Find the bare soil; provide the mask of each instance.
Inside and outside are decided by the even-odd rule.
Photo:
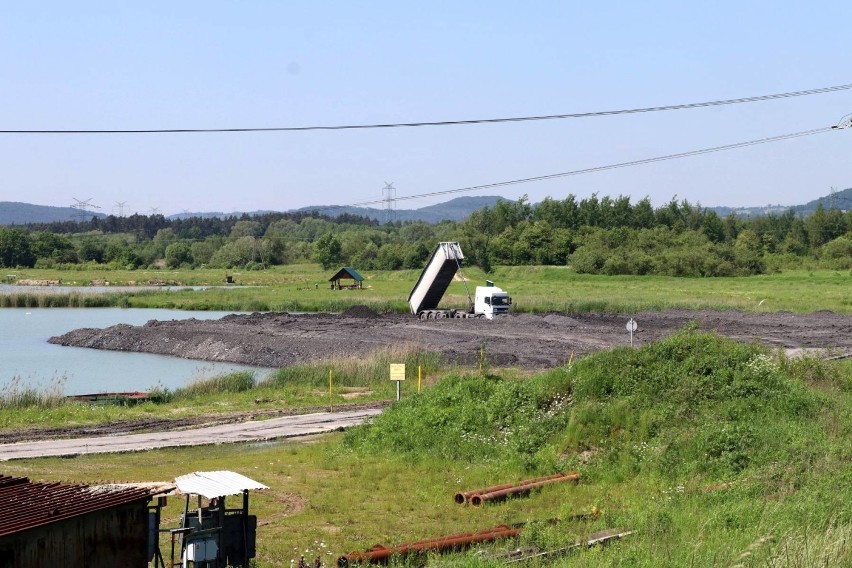
[[[633,314],[515,314],[493,319],[464,319],[420,320],[404,314],[378,314],[362,305],[339,315],[324,314],[294,315],[283,313],[261,313],[227,316],[218,320],[150,321],[142,326],[118,325],[103,329],[79,329],[50,339],[51,343],[71,346],[161,354],[208,361],[228,362],[265,367],[277,367],[342,358],[362,358],[376,351],[394,346],[409,345],[440,353],[448,362],[463,365],[476,365],[482,346],[489,364],[539,369],[564,364],[573,354],[575,358],[609,347],[629,344],[630,337],[625,325],[631,316],[638,324],[633,343],[639,345],[668,336],[691,321],[696,321],[700,327],[741,341],[757,341],[773,347],[792,349],[827,348],[844,355],[852,352],[852,316],[823,311],[809,314],[674,310]]]
[[[348,357],[359,358],[392,346],[409,345],[440,353],[448,362],[463,365],[477,365],[482,347],[491,366],[512,366],[538,370],[564,364],[572,355],[576,358],[606,348],[629,344],[630,339],[625,324],[632,317],[638,324],[633,343],[638,346],[667,336],[694,320],[701,327],[741,341],[757,341],[769,346],[801,352],[813,349],[830,349],[836,357],[852,355],[852,316],[823,312],[809,314],[674,310],[633,314],[515,314],[490,320],[468,319],[419,320],[407,314],[378,314],[366,306],[357,306],[339,315],[270,313],[227,316],[219,320],[150,321],[142,326],[118,325],[103,329],[82,328],[50,339],[51,344],[161,354],[201,360],[228,362],[265,367],[276,367]],[[193,428],[315,411],[319,409],[281,409],[210,415],[179,419],[157,418],[120,421],[102,425],[0,432],[0,443],[96,436]],[[349,404],[340,410],[378,408],[388,403]]]

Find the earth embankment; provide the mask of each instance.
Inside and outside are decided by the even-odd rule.
[[[668,335],[694,320],[700,327],[738,340],[756,341],[779,348],[830,348],[843,355],[852,352],[852,316],[823,312],[809,314],[674,310],[633,314],[515,314],[491,320],[467,319],[419,320],[408,314],[377,314],[368,308],[360,307],[338,315],[330,314],[295,315],[284,313],[261,313],[227,316],[218,320],[198,320],[150,321],[142,326],[118,325],[102,329],[78,329],[50,339],[53,344],[101,349],[162,354],[192,359],[273,367],[351,357],[364,357],[377,350],[400,345],[415,345],[422,349],[440,353],[450,362],[465,365],[476,363],[483,345],[489,363],[496,366],[519,366],[527,368],[546,368],[565,363],[572,354],[576,357],[613,346],[630,344],[625,324],[631,317],[639,323],[633,344],[643,344]]]

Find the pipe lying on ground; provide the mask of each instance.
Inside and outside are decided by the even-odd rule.
[[[377,545],[371,549],[364,552],[355,552],[339,557],[337,562],[338,566],[344,568],[353,563],[378,563],[387,561],[393,555],[405,556],[413,552],[432,551],[446,551],[462,549],[474,544],[515,537],[521,532],[522,528],[514,528],[504,524],[494,528],[474,533],[467,533],[454,535],[402,544],[390,548]]]
[[[513,483],[509,483],[456,493],[454,497],[455,502],[459,504],[464,504],[470,501],[472,496],[511,488],[547,480],[565,477],[566,474],[558,473],[549,475]]]
[[[493,502],[502,500],[512,496],[526,495],[534,489],[550,484],[561,482],[570,481],[576,484],[579,482],[579,473],[572,473],[555,478],[538,481],[533,483],[521,484],[511,487],[471,496],[470,503],[474,506],[480,506],[488,502]]]

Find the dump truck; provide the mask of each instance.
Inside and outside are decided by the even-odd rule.
[[[438,305],[456,274],[460,272],[462,262],[464,258],[459,242],[440,242],[428,260],[424,269],[409,296],[408,300],[411,312],[420,319],[467,318],[475,317],[491,319],[496,315],[509,313],[511,298],[507,292],[487,281],[485,286],[476,286],[473,300],[466,282],[462,277],[467,293],[468,301],[468,309],[439,309]]]

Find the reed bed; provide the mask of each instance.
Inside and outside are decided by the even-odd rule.
[[[8,383],[0,388],[0,409],[39,408],[43,409],[59,407],[65,403],[64,393],[65,377],[53,379],[45,386],[38,384],[28,386],[20,376],[16,376]]]

